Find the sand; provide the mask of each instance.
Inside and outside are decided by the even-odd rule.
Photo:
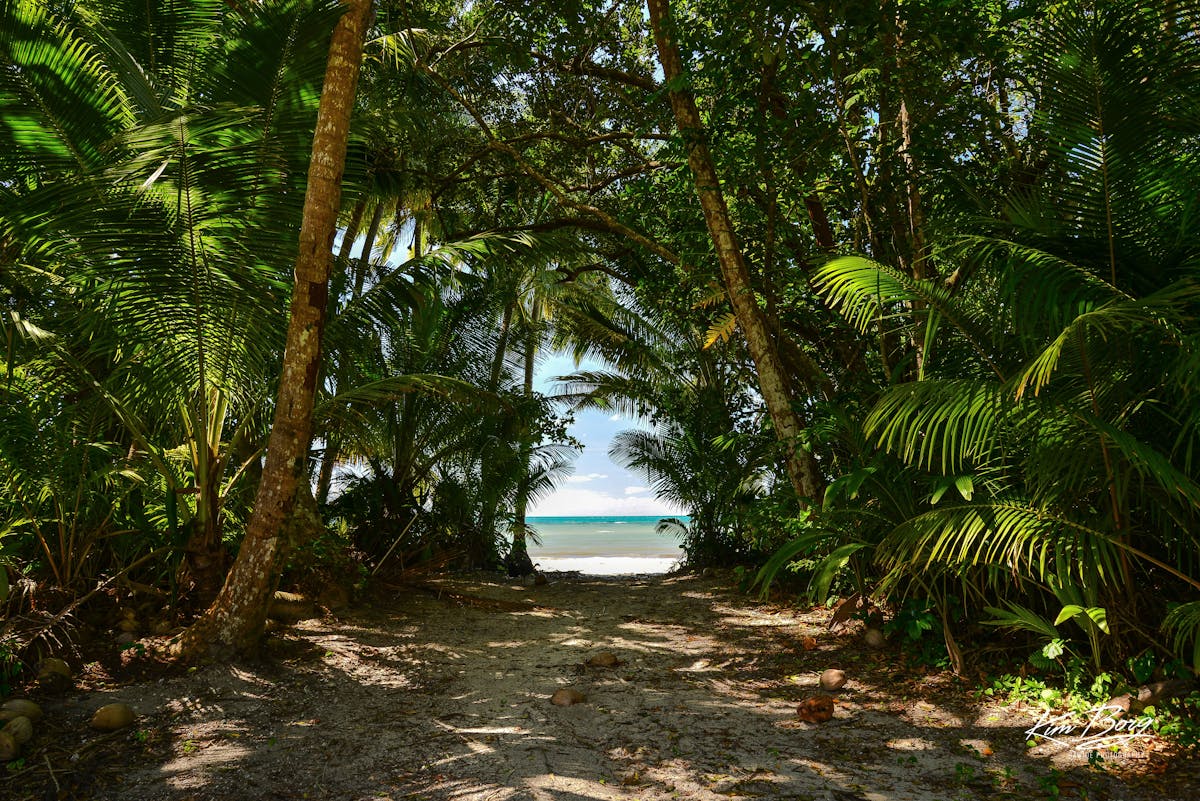
[[[1157,740],[1143,739],[1103,754],[1103,771],[1087,767],[1087,754],[1063,743],[1027,748],[1025,732],[1037,713],[973,697],[973,683],[904,666],[894,648],[867,650],[856,633],[834,636],[825,630],[829,611],[756,604],[735,590],[731,576],[642,576],[602,578],[558,574],[545,586],[531,588],[493,576],[468,575],[378,593],[372,605],[302,623],[272,637],[263,662],[209,667],[138,683],[84,671],[94,690],[46,704],[47,718],[61,728],[57,746],[44,749],[53,774],[36,760],[0,783],[0,797],[194,801],[252,799],[425,799],[429,801],[733,799],[919,799],[1033,798],[1194,799],[1200,795],[1196,765]],[[849,676],[828,723],[802,724],[795,715],[797,703],[815,693],[820,672],[834,666]],[[91,732],[83,725],[92,710],[113,700],[131,703],[141,716],[134,728],[110,736]],[[583,692],[587,702],[559,708],[548,699],[562,687]],[[606,650],[622,660],[616,668],[589,668],[584,661]]]

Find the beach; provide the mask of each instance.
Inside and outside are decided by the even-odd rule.
[[[558,572],[576,571],[585,575],[665,574],[677,567],[684,555],[676,538],[670,534],[660,534],[655,530],[660,518],[656,516],[581,516],[577,517],[537,517],[528,519],[538,541],[529,543],[529,554],[534,563],[543,571]]]

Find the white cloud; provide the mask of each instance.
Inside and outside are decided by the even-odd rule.
[[[566,478],[566,483],[586,483],[594,480],[608,478],[607,474],[593,473],[583,475],[573,475]]]
[[[683,514],[683,510],[669,503],[650,496],[616,497],[603,492],[589,489],[566,487],[557,491],[552,495],[537,502],[530,511],[530,516],[671,516]]]
[[[649,491],[648,487],[640,486],[628,486],[623,489],[626,496],[643,494]]]
[[[608,419],[611,421],[619,421],[622,417],[618,414],[614,414]]]

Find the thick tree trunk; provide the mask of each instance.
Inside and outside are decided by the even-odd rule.
[[[776,344],[771,337],[756,298],[745,261],[735,236],[730,216],[713,161],[705,141],[703,125],[692,94],[682,86],[684,71],[677,44],[672,39],[669,0],[648,0],[649,16],[667,86],[672,107],[680,133],[688,149],[688,162],[694,176],[696,192],[720,263],[723,280],[739,326],[744,335],[759,378],[760,391],[779,438],[786,447],[788,477],[802,503],[819,501],[823,488],[823,481],[813,455],[798,442],[803,426],[792,405],[792,396]]]
[[[298,481],[305,480],[321,344],[326,315],[332,253],[349,130],[371,0],[343,0],[346,11],[333,31],[314,135],[285,350],[274,419],[255,506],[236,561],[212,607],[182,637],[178,647],[183,658],[210,656],[225,658],[246,654],[256,647],[264,627],[268,600],[277,580],[284,546],[280,530],[293,508]]]

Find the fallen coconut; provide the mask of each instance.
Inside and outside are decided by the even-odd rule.
[[[311,600],[304,596],[299,594],[281,591],[276,591],[269,605],[267,617],[286,624],[290,624],[317,617],[315,605]]]
[[[0,731],[10,736],[19,745],[26,743],[32,738],[33,732],[32,725],[29,719],[23,716],[19,716],[10,720]]]
[[[72,676],[70,668],[65,661],[57,658],[46,658],[42,663],[36,680],[40,688],[50,693],[60,693],[72,687]]]
[[[59,658],[50,657],[43,660],[40,666],[39,673],[44,675],[52,673],[62,675],[69,678],[73,675],[68,664],[63,660]]]
[[[864,634],[864,641],[866,645],[874,649],[882,649],[886,644],[886,638],[881,630],[874,628],[868,628]]]
[[[11,699],[0,705],[0,710],[17,713],[12,717],[21,716],[28,718],[32,722],[36,722],[42,717],[43,713],[39,706],[35,703],[26,699]]]
[[[0,731],[0,762],[6,762],[15,759],[19,753],[19,746],[11,736]]]
[[[828,696],[813,696],[804,700],[797,708],[797,714],[800,720],[807,723],[814,724],[825,722],[833,718],[833,699]]]
[[[846,684],[847,678],[845,672],[841,670],[832,668],[824,671],[820,677],[819,682],[822,689],[831,692],[839,690]]]
[[[570,688],[563,688],[556,691],[552,696],[550,700],[552,704],[559,706],[569,706],[580,703],[586,702],[586,696],[580,691]]]
[[[137,716],[134,711],[128,704],[114,703],[99,708],[93,715],[90,721],[90,727],[103,731],[115,731],[126,727],[132,724]]]
[[[611,668],[619,666],[622,662],[616,655],[610,652],[602,652],[592,657],[587,660],[586,664],[591,667],[606,668]]]

